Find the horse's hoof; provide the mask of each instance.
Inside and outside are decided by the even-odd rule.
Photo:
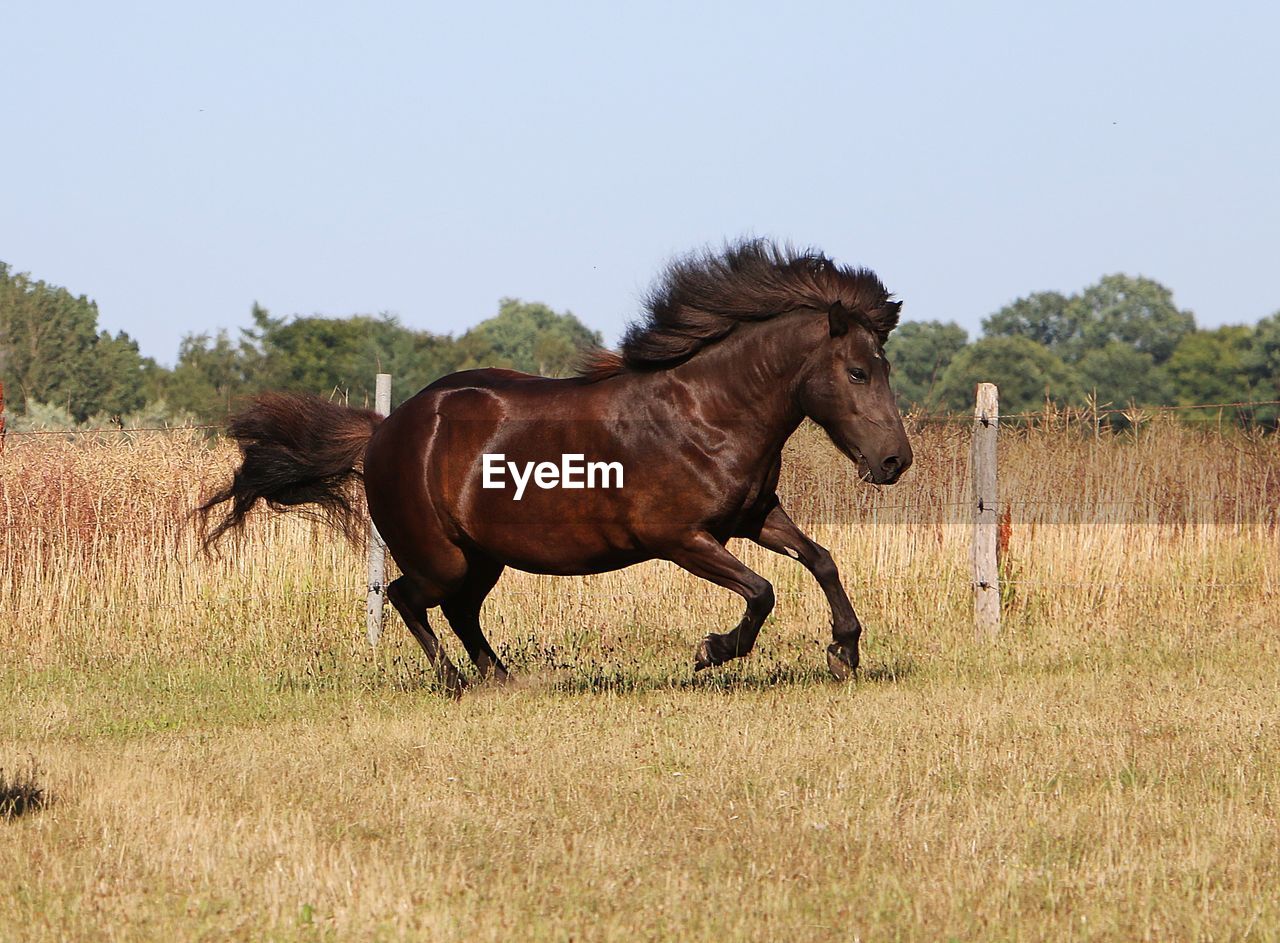
[[[477,662],[481,682],[493,686],[505,686],[515,684],[518,679],[500,662],[489,660],[483,660]]]
[[[700,642],[695,652],[695,656],[694,671],[697,672],[714,666],[719,663],[713,658],[711,650],[711,639],[709,636]]]
[[[857,659],[856,652],[852,653],[840,643],[833,643],[828,646],[826,655],[829,671],[837,681],[844,682],[854,677],[857,667]]]
[[[461,699],[467,686],[466,680],[455,671],[451,673],[444,673],[440,679],[446,694],[451,699],[456,701]]]

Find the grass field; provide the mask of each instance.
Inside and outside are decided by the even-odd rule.
[[[967,566],[967,429],[929,424],[913,431],[918,465],[893,489],[871,489],[810,429],[791,445],[781,493],[797,521],[832,550],[866,627],[861,681],[840,686],[825,675],[826,606],[817,587],[796,562],[736,543],[733,548],[776,585],[779,603],[750,659],[693,677],[692,649],[703,633],[733,625],[740,600],[662,563],[580,580],[507,573],[485,610],[491,638],[524,681],[513,689],[476,688],[455,704],[434,689],[425,660],[394,615],[376,652],[364,640],[362,555],[299,518],[261,517],[216,559],[201,558],[184,516],[200,493],[229,472],[233,453],[180,435],[65,442],[55,437],[12,438],[0,459],[0,705],[0,785],[36,785],[45,805],[0,820],[0,940],[267,939],[593,940],[1280,939],[1280,442],[1157,421],[1128,434],[1095,436],[1049,422],[1002,435],[1002,492],[1009,502],[1004,633],[994,644],[973,639]]]

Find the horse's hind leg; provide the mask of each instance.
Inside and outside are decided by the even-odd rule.
[[[470,560],[465,581],[461,588],[442,602],[442,610],[482,677],[487,678],[491,675],[501,684],[510,679],[509,671],[491,647],[484,634],[479,619],[482,603],[497,581],[504,569],[502,565],[488,560]]]
[[[434,666],[441,682],[453,697],[460,698],[464,685],[463,680],[429,625],[427,611],[435,602],[426,597],[408,576],[401,576],[387,586],[386,594],[401,616],[403,620]]]

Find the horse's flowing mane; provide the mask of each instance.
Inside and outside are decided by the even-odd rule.
[[[599,350],[588,353],[581,374],[588,379],[601,379],[629,370],[652,370],[675,366],[732,333],[739,324],[765,320],[802,307],[826,312],[838,306],[852,319],[871,330],[883,342],[897,324],[900,303],[894,301],[876,275],[868,269],[838,266],[820,252],[783,247],[755,238],[729,246],[720,254],[704,251],[673,261],[646,300],[646,314],[628,327],[618,351]]]

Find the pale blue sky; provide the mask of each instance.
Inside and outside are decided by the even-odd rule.
[[[1076,290],[1109,271],[1148,275],[1168,285],[1203,325],[1254,321],[1280,308],[1280,8],[1273,4],[1033,3],[555,3],[66,3],[4,3],[0,23],[0,260],[99,301],[103,326],[138,337],[144,353],[171,363],[182,334],[245,325],[254,299],[280,315],[396,312],[409,326],[456,332],[494,313],[502,295],[567,308],[614,340],[662,263],[674,253],[747,233],[820,246],[839,261],[870,265],[905,301],[904,318],[955,320],[975,333],[981,318],[1013,298],[1039,289]]]

